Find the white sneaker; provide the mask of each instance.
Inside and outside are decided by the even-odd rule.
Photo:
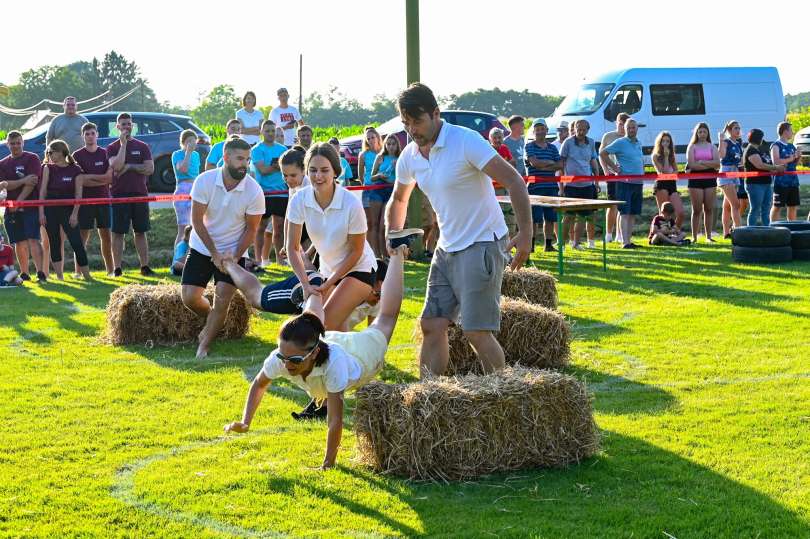
[[[272,264],[270,260],[268,259],[262,259],[260,266],[262,269],[266,269],[267,268]]]
[[[576,250],[585,250],[585,247],[582,245],[578,243],[576,243],[572,245],[572,248]]]
[[[605,242],[607,243],[611,243],[613,240],[613,235],[610,233],[606,233],[605,238]]]
[[[289,263],[287,259],[284,259],[280,261],[277,264],[283,267],[288,267],[289,265]]]
[[[588,240],[588,248],[593,249],[596,247],[595,242],[594,240]]]

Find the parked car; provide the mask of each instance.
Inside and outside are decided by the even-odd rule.
[[[764,130],[768,139],[773,141],[777,124],[785,118],[786,110],[779,74],[775,67],[722,67],[718,68],[634,68],[601,74],[588,79],[562,101],[548,121],[550,141],[556,136],[556,127],[564,120],[570,122],[585,118],[590,124],[590,137],[599,142],[604,133],[613,130],[616,116],[623,111],[631,115],[638,121],[640,140],[646,157],[650,155],[657,134],[664,129],[673,135],[679,162],[685,162],[685,151],[695,125],[699,122],[708,122],[713,137],[730,120],[738,120],[745,130],[757,127]]]
[[[810,127],[805,127],[794,134],[794,144],[798,150],[802,152],[802,163],[806,165],[810,164]]]
[[[210,137],[187,116],[147,112],[132,112],[133,122],[133,136],[147,144],[150,148],[156,169],[150,179],[150,191],[173,192],[176,182],[171,161],[171,153],[180,148],[179,135],[182,130],[191,129],[198,134],[198,150],[203,164],[210,149]],[[82,115],[98,126],[99,145],[105,147],[116,139],[119,134],[116,128],[116,118],[119,112],[90,112]],[[37,154],[42,160],[45,150],[45,138],[50,123],[43,125],[24,134],[24,150]],[[0,147],[0,159],[9,154],[8,147],[4,143]]]
[[[449,123],[466,127],[478,132],[487,140],[490,131],[493,127],[499,127],[507,134],[509,130],[493,114],[471,111],[449,110],[440,112],[441,118]],[[363,134],[345,138],[340,141],[341,152],[350,164],[355,178],[357,177],[357,161],[361,150]],[[383,136],[394,133],[398,138],[403,149],[407,143],[407,136],[399,116],[397,116],[377,127],[377,131]]]

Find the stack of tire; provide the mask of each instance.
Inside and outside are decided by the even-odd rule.
[[[759,226],[746,226],[737,228],[732,231],[732,257],[734,261],[745,263],[770,264],[788,262],[793,260],[793,251],[791,245],[791,231],[786,228]]]
[[[790,230],[792,254],[794,260],[810,261],[810,221],[777,221],[771,223],[771,227]]]

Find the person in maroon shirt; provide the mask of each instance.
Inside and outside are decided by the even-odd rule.
[[[120,134],[119,139],[110,144],[106,150],[113,173],[111,191],[113,198],[148,196],[147,184],[148,178],[154,171],[154,164],[149,147],[144,143],[132,137],[132,116],[128,113],[119,113],[116,126]],[[121,203],[113,204],[112,215],[112,252],[115,277],[122,275],[121,263],[123,254],[124,237],[129,231],[131,222],[134,235],[134,241],[140,264],[141,275],[150,276],[155,275],[149,266],[147,232],[150,228],[149,203],[142,203]]]
[[[28,271],[31,254],[37,273],[37,277],[40,282],[47,280],[44,271],[48,262],[43,258],[38,211],[36,207],[16,209],[7,208],[4,221],[9,241],[14,246],[21,273],[20,277],[24,280],[31,280]],[[0,161],[0,180],[7,182],[7,200],[34,200],[38,198],[37,186],[41,169],[41,163],[37,155],[23,150],[23,135],[18,131],[11,131],[7,134],[6,143],[10,150],[10,155]]]
[[[64,281],[62,249],[58,248],[62,241],[60,231],[64,231],[65,235],[76,255],[77,264],[76,269],[88,281],[92,280],[89,272],[87,255],[79,233],[78,222],[79,204],[47,206],[39,206],[40,224],[45,227],[51,245],[50,258],[58,279]],[[71,155],[65,142],[57,139],[50,143],[46,152],[46,162],[43,168],[40,190],[40,199],[47,200],[79,198],[78,185],[75,179],[83,172]]]
[[[99,147],[97,143],[97,126],[89,121],[82,126],[82,133],[84,141],[84,147],[74,152],[72,156],[83,172],[77,179],[79,185],[78,190],[80,198],[109,198],[112,179],[112,172],[105,149]],[[114,271],[112,252],[110,227],[112,216],[111,204],[80,205],[78,218],[81,238],[86,250],[92,228],[97,227],[100,244],[100,248],[108,277],[112,276]]]

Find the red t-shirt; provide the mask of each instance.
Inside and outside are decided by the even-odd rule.
[[[24,151],[21,155],[15,158],[10,155],[0,161],[0,180],[5,181],[15,181],[32,174],[41,179],[41,162],[39,158],[36,154]],[[21,187],[7,192],[7,200],[17,200],[23,188]],[[39,187],[39,183],[27,198],[29,200],[38,199]]]
[[[14,252],[11,246],[5,243],[0,250],[0,266],[5,266],[14,267]]]
[[[659,214],[654,217],[651,223],[648,239],[652,239],[655,234],[656,228],[662,228],[661,232],[667,235],[671,234],[674,230],[675,226],[675,218],[668,219],[663,216]]]
[[[63,167],[52,164],[46,165],[48,173],[47,198],[59,198],[72,197],[75,193],[75,177],[82,173],[82,169],[77,165],[73,164],[69,164]]]
[[[144,196],[148,195],[147,183],[148,179],[146,175],[140,174],[134,171],[130,170],[119,176],[114,173],[111,188],[112,196]],[[152,156],[148,145],[136,139],[127,140],[125,163],[138,165],[142,164],[146,161],[152,160]],[[105,149],[109,160],[118,154],[121,148],[120,140],[116,140]]]
[[[502,144],[496,149],[498,153],[503,159],[507,161],[511,161],[513,158],[512,154],[508,147],[504,144]]]
[[[109,167],[109,162],[106,151],[102,148],[98,147],[95,152],[91,153],[86,148],[82,148],[74,152],[73,156],[77,163],[85,174],[98,175],[104,175],[107,171]],[[109,185],[87,187],[83,189],[83,198],[110,198],[110,189]]]

